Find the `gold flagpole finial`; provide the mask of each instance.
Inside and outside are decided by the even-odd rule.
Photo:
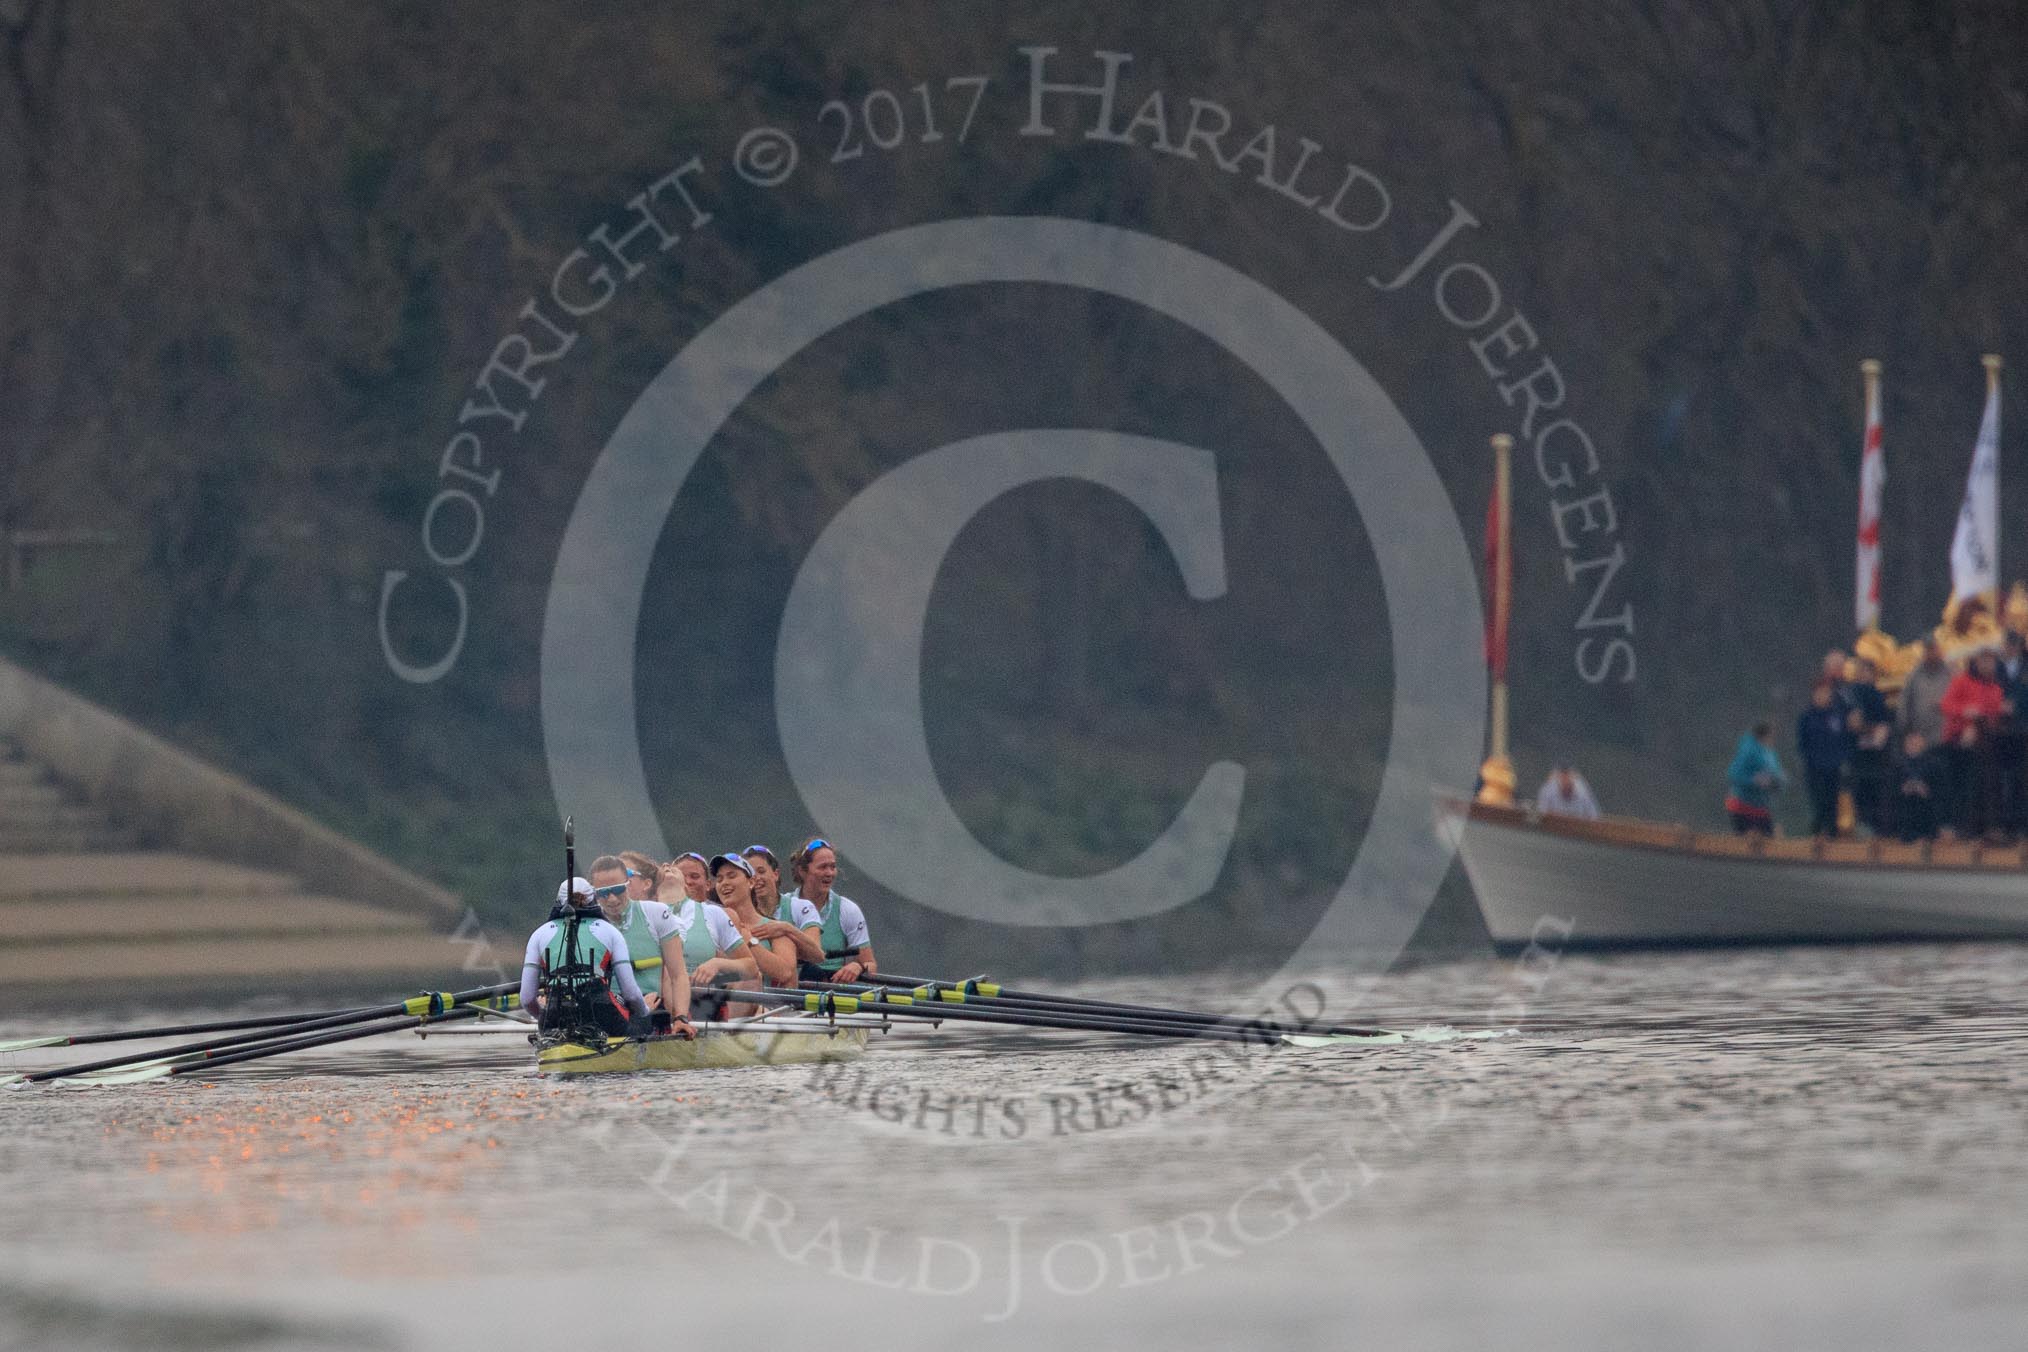
[[[1883,366],[1880,360],[1871,358],[1861,360],[1859,365],[1863,375],[1871,379],[1877,379],[1883,371]]]

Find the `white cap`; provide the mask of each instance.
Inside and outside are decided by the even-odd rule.
[[[593,888],[586,878],[579,876],[559,885],[555,901],[559,905],[568,904],[573,893],[587,901],[593,900]]]
[[[738,853],[724,853],[714,857],[709,863],[710,874],[715,878],[720,865],[725,864],[739,869],[750,878],[755,877],[755,871],[749,862]]]

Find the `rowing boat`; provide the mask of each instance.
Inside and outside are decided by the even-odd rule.
[[[811,1021],[803,1024],[763,1024],[749,1027],[701,1026],[694,1040],[671,1035],[611,1041],[601,1047],[578,1042],[558,1042],[538,1047],[537,1068],[541,1074],[571,1075],[632,1072],[651,1070],[673,1071],[801,1064],[857,1057],[865,1048],[869,1027]]]
[[[1688,827],[1623,818],[1584,820],[1449,798],[1442,802],[1443,824],[1458,848],[1495,946],[1507,952],[1542,944],[1554,948],[1823,943],[2028,938],[2028,846],[1990,847],[1973,841],[1899,842],[1888,840],[1773,838],[1697,832]]]

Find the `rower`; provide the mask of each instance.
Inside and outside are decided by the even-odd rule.
[[[838,873],[837,852],[828,840],[813,838],[791,856],[791,872],[798,889],[788,900],[800,899],[810,904],[816,918],[816,936],[824,956],[803,961],[800,978],[805,981],[849,982],[878,971],[865,917],[859,905],[834,891]],[[797,921],[807,930],[809,912],[804,912]]]
[[[654,866],[645,855],[602,855],[590,865],[590,883],[603,915],[623,936],[627,952],[650,1011],[667,1009],[671,1020],[671,1031],[687,1037],[696,1035],[691,1023],[691,990],[681,937],[672,909],[653,898]],[[660,964],[641,965],[648,958],[660,958]]]
[[[531,935],[525,951],[520,990],[521,1006],[535,1017],[541,1031],[577,1036],[601,1033],[615,1038],[628,1034],[630,1013],[644,1027],[650,1018],[623,936],[599,912],[590,881],[581,877],[567,880],[558,890],[558,905],[563,914],[546,922]]]
[[[678,870],[685,895],[691,900],[701,903],[715,904],[708,875],[708,861],[700,853],[688,852],[677,857],[672,863]]]
[[[721,993],[709,988],[718,979],[758,979],[760,969],[746,950],[747,944],[718,904],[689,895],[688,870],[693,867],[702,877],[703,863],[699,856],[685,854],[660,868],[654,896],[672,909],[691,988],[693,1013],[716,1020],[725,1017]]]
[[[745,943],[745,952],[757,969],[759,981],[735,982],[735,988],[753,989],[754,985],[794,986],[798,968],[793,944],[783,942],[777,952],[777,941],[759,937],[754,930],[763,920],[754,905],[754,868],[740,854],[728,853],[715,856],[710,862],[711,876],[725,914]],[[733,1009],[732,1018],[758,1012],[757,1006],[743,1004]],[[711,971],[718,958],[700,968],[700,974]]]
[[[794,946],[799,965],[820,963],[825,957],[821,937],[821,919],[814,905],[797,896],[782,897],[779,886],[780,870],[775,855],[766,845],[753,844],[740,852],[752,869],[754,876],[754,908],[762,920],[751,931],[758,940],[787,940]]]

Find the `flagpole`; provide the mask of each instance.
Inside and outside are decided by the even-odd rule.
[[[1489,666],[1492,679],[1491,702],[1490,754],[1481,769],[1478,801],[1506,806],[1513,804],[1518,779],[1509,755],[1509,706],[1506,656],[1511,598],[1511,467],[1512,435],[1500,433],[1490,437],[1495,457],[1493,556],[1488,562],[1492,577],[1488,628]]]
[[[1883,368],[1880,360],[1869,358],[1860,363],[1864,387],[1863,435],[1858,532],[1858,568],[1855,580],[1857,632],[1862,635],[1879,629],[1881,584],[1880,518],[1884,462],[1880,409],[1880,381]]]
[[[1987,377],[1987,395],[1989,402],[1995,406],[1997,424],[1997,407],[1999,399],[2000,374],[2002,367],[2002,357],[1998,354],[1986,354],[1981,358]],[[1999,563],[2000,531],[1996,528],[1991,545],[1993,560],[1992,571],[1994,582],[1991,604],[1993,617],[1997,623],[1999,616],[2000,582],[2002,575]],[[1999,461],[1996,447],[1994,475],[1994,500],[1998,502],[1999,490]]]

